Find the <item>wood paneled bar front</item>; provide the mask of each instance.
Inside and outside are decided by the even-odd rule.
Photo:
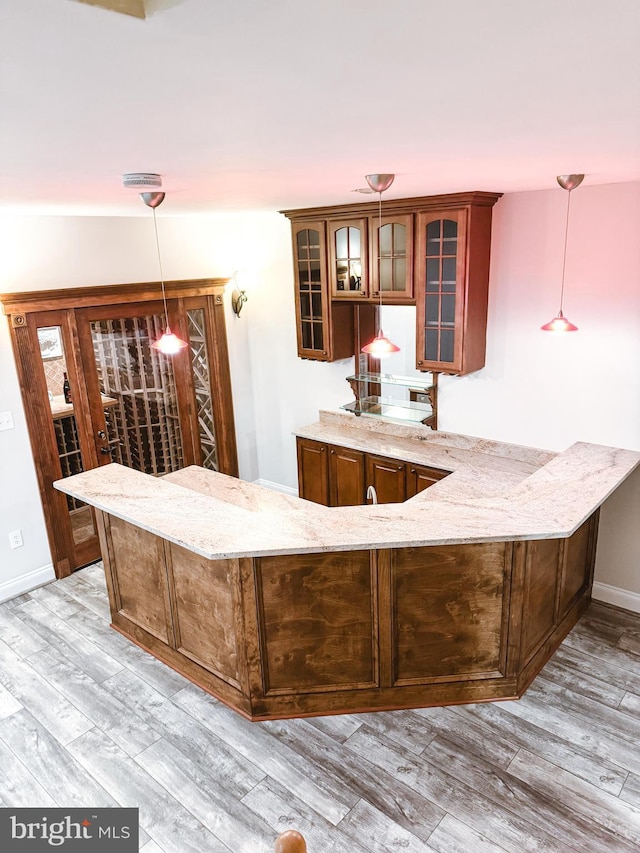
[[[414,448],[422,461],[444,470],[443,455],[454,473],[404,503],[374,506],[322,506],[193,466],[158,479],[115,464],[64,479],[56,487],[95,506],[114,628],[251,720],[462,703],[519,697],[582,614],[590,599],[600,504],[640,461],[640,453],[579,444],[559,455],[510,447],[486,442],[474,451],[471,438],[452,446],[455,437],[436,432],[432,446]],[[390,458],[410,455],[411,439],[359,429],[350,438],[338,416],[336,423],[306,429],[336,446],[339,430],[343,446],[362,443]],[[472,482],[487,489],[484,501],[468,499]]]

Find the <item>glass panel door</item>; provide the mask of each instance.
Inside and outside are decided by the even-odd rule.
[[[189,369],[188,349],[169,357],[150,347],[162,334],[165,324],[161,306],[155,303],[82,310],[78,312],[78,324],[91,407],[92,423],[99,464],[114,462],[157,476],[177,470],[194,461],[189,449],[189,437],[184,441],[182,412],[186,412],[186,389],[180,390],[184,371]],[[170,324],[181,335],[178,318]],[[187,422],[186,431],[191,433]]]
[[[77,416],[80,404],[76,397],[76,388],[70,377],[72,371],[67,363],[64,329],[62,324],[48,325],[51,319],[44,320],[46,325],[35,325],[46,385],[49,408],[55,438],[56,452],[59,464],[59,478],[66,478],[85,470]],[[95,521],[92,508],[73,497],[59,493],[67,506],[71,538],[74,549],[93,539],[97,543]]]

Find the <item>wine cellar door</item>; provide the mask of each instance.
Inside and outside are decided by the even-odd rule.
[[[209,281],[174,283],[168,292],[171,328],[190,345],[175,356],[166,356],[150,346],[163,333],[165,322],[162,304],[155,299],[144,300],[146,285],[81,290],[80,306],[41,310],[14,312],[18,295],[32,307],[69,298],[71,291],[2,296],[3,307],[10,314],[13,341],[56,576],[61,577],[101,556],[92,508],[52,488],[54,481],[112,461],[159,477],[193,463],[237,476],[236,450],[221,285]],[[171,289],[180,293],[180,298],[171,298]]]

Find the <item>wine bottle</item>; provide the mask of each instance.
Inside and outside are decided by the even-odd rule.
[[[71,390],[69,381],[66,371],[63,374],[63,391],[65,403],[70,404],[72,401]]]

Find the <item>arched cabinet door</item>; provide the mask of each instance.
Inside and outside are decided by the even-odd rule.
[[[417,336],[417,365],[420,369],[459,373],[462,369],[466,273],[466,210],[453,211],[422,213],[418,215]]]
[[[379,299],[381,290],[384,304],[411,301],[413,297],[413,214],[397,214],[382,217],[381,227],[377,216],[373,216],[369,219],[371,238],[371,256],[370,260],[371,278],[371,296]]]
[[[348,220],[329,221],[328,226],[329,256],[329,274],[331,295],[332,299],[341,299],[351,300],[366,298],[369,293],[368,260],[367,243],[367,219],[352,219]]]

